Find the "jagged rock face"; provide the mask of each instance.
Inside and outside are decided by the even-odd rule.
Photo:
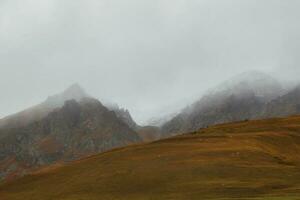
[[[1,172],[0,177],[5,178],[14,175],[21,175],[31,169],[37,167],[50,164],[61,161],[65,161],[77,159],[89,155],[105,151],[117,147],[123,146],[141,141],[137,133],[130,128],[122,121],[118,118],[114,112],[110,111],[106,108],[98,101],[94,99],[84,99],[79,102],[72,100],[66,101],[63,107],[52,112],[46,117],[39,121],[30,124],[25,127],[5,130],[0,130],[0,166]]]
[[[110,110],[114,112],[116,112],[115,113],[119,119],[120,119],[125,123],[131,128],[135,130],[136,130],[140,127],[139,126],[133,119],[130,113],[127,109],[121,108],[116,104],[113,104],[109,103],[104,105]]]

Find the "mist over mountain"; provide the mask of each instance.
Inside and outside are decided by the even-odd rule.
[[[182,133],[191,132],[211,125],[246,120],[286,116],[300,113],[300,85],[291,89],[274,78],[264,73],[256,71],[251,71],[238,75],[211,89],[196,102],[184,108],[181,112],[172,114],[161,114],[152,118],[146,126],[141,126],[136,123],[128,110],[115,104],[108,103],[104,105],[85,92],[78,84],[74,84],[61,93],[49,97],[40,104],[0,120],[0,166],[4,169],[0,175],[3,178],[21,176],[37,168],[55,163],[73,160],[89,155],[105,151],[110,149],[135,143],[152,141]]]
[[[13,128],[22,127],[46,117],[49,113],[58,108],[61,108],[67,100],[72,100],[80,101],[85,98],[93,98],[77,83],[72,85],[65,90],[61,93],[54,95],[50,96],[43,102],[37,105],[12,115],[6,117],[0,120],[0,128]],[[121,120],[128,124],[131,128],[135,129],[137,125],[130,115],[129,111],[125,109],[121,109],[117,106],[112,106],[111,108]]]
[[[59,108],[63,106],[66,100],[70,100],[73,99],[77,101],[79,101],[83,99],[83,98],[87,98],[90,96],[77,84],[73,84],[68,88],[61,93],[51,96],[50,96],[43,102],[37,105],[17,113],[9,116],[2,119],[0,119],[0,128],[15,128],[25,126],[33,122],[41,119],[46,116],[52,111],[57,108]]]
[[[256,96],[264,101],[269,101],[281,95],[286,91],[285,86],[279,81],[273,77],[265,73],[258,71],[248,71],[237,75],[230,79],[222,83],[213,89],[209,91],[207,95],[220,95],[224,96],[228,95],[243,96],[252,93]]]
[[[138,126],[132,118],[128,110],[113,106],[108,108],[85,92],[78,84],[73,84],[61,93],[49,97],[42,103],[20,112],[4,118],[0,120],[0,169],[1,167],[0,179],[8,179],[29,173],[33,169],[59,162],[63,162],[80,158],[93,154],[134,143],[140,142],[143,140],[136,131]]]
[[[150,126],[155,126],[159,127],[161,126],[173,118],[179,113],[175,112],[174,113],[162,115],[163,116],[155,116],[151,118],[148,120],[147,120],[146,124]]]
[[[87,98],[90,97],[80,85],[76,83],[72,85],[64,91],[62,93],[58,94],[48,97],[46,101],[43,103],[49,106],[56,107],[60,107],[65,104],[63,103],[67,100],[69,100],[73,99],[77,101],[79,101],[83,99],[83,98]]]
[[[182,112],[169,121],[164,124],[161,129],[165,135],[183,133],[183,132],[194,131],[207,126],[215,124],[253,119],[263,118],[284,116],[299,113],[296,108],[297,106],[295,101],[297,90],[289,92],[280,82],[270,76],[260,72],[254,71],[251,72],[243,73],[225,82],[209,92],[196,102],[182,110]],[[278,104],[283,101],[282,98],[286,100],[282,104],[279,109]]]
[[[300,24],[300,0],[88,0],[0,0],[0,200],[121,200],[200,200],[240,199],[255,200],[275,200],[300,199]]]
[[[41,167],[77,159],[114,148],[136,143],[152,141],[182,133],[191,132],[211,125],[246,120],[286,116],[300,113],[300,85],[291,89],[267,74],[256,71],[252,71],[238,75],[209,91],[197,101],[183,109],[180,113],[171,115],[165,114],[163,118],[154,116],[147,126],[140,126],[135,122],[127,109],[120,107],[116,104],[104,104],[88,95],[77,83],[71,86],[61,93],[49,97],[40,104],[0,120],[0,166],[3,170],[0,175],[1,179],[9,179],[23,175]]]

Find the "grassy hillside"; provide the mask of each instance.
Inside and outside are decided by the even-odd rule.
[[[151,143],[118,149],[75,162],[66,166],[49,168],[40,172],[0,186],[0,200],[53,200],[97,200],[101,199],[108,200],[122,199],[126,200],[187,199],[218,199],[222,200],[233,199],[277,200],[300,199],[300,117],[289,117],[291,118],[243,122],[215,126],[193,133]]]

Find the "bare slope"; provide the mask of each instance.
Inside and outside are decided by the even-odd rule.
[[[118,149],[72,163],[66,166],[45,170],[37,174],[28,176],[10,183],[0,186],[0,194],[1,200],[16,200],[20,199],[43,200],[57,199],[62,200],[72,200],[87,199],[91,200],[106,199],[126,199],[130,200],[139,199],[226,199],[265,199],[272,200],[299,199],[300,191],[300,117],[290,117],[290,118],[243,122],[215,126],[193,133],[151,143]]]

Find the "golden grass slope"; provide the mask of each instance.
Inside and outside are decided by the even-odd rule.
[[[290,118],[242,122],[214,126],[197,132],[155,142],[118,149],[75,162],[68,165],[43,171],[0,186],[0,200],[7,200],[103,200],[135,200],[178,199],[182,200],[233,199],[278,200],[300,199],[300,117],[288,117]]]

